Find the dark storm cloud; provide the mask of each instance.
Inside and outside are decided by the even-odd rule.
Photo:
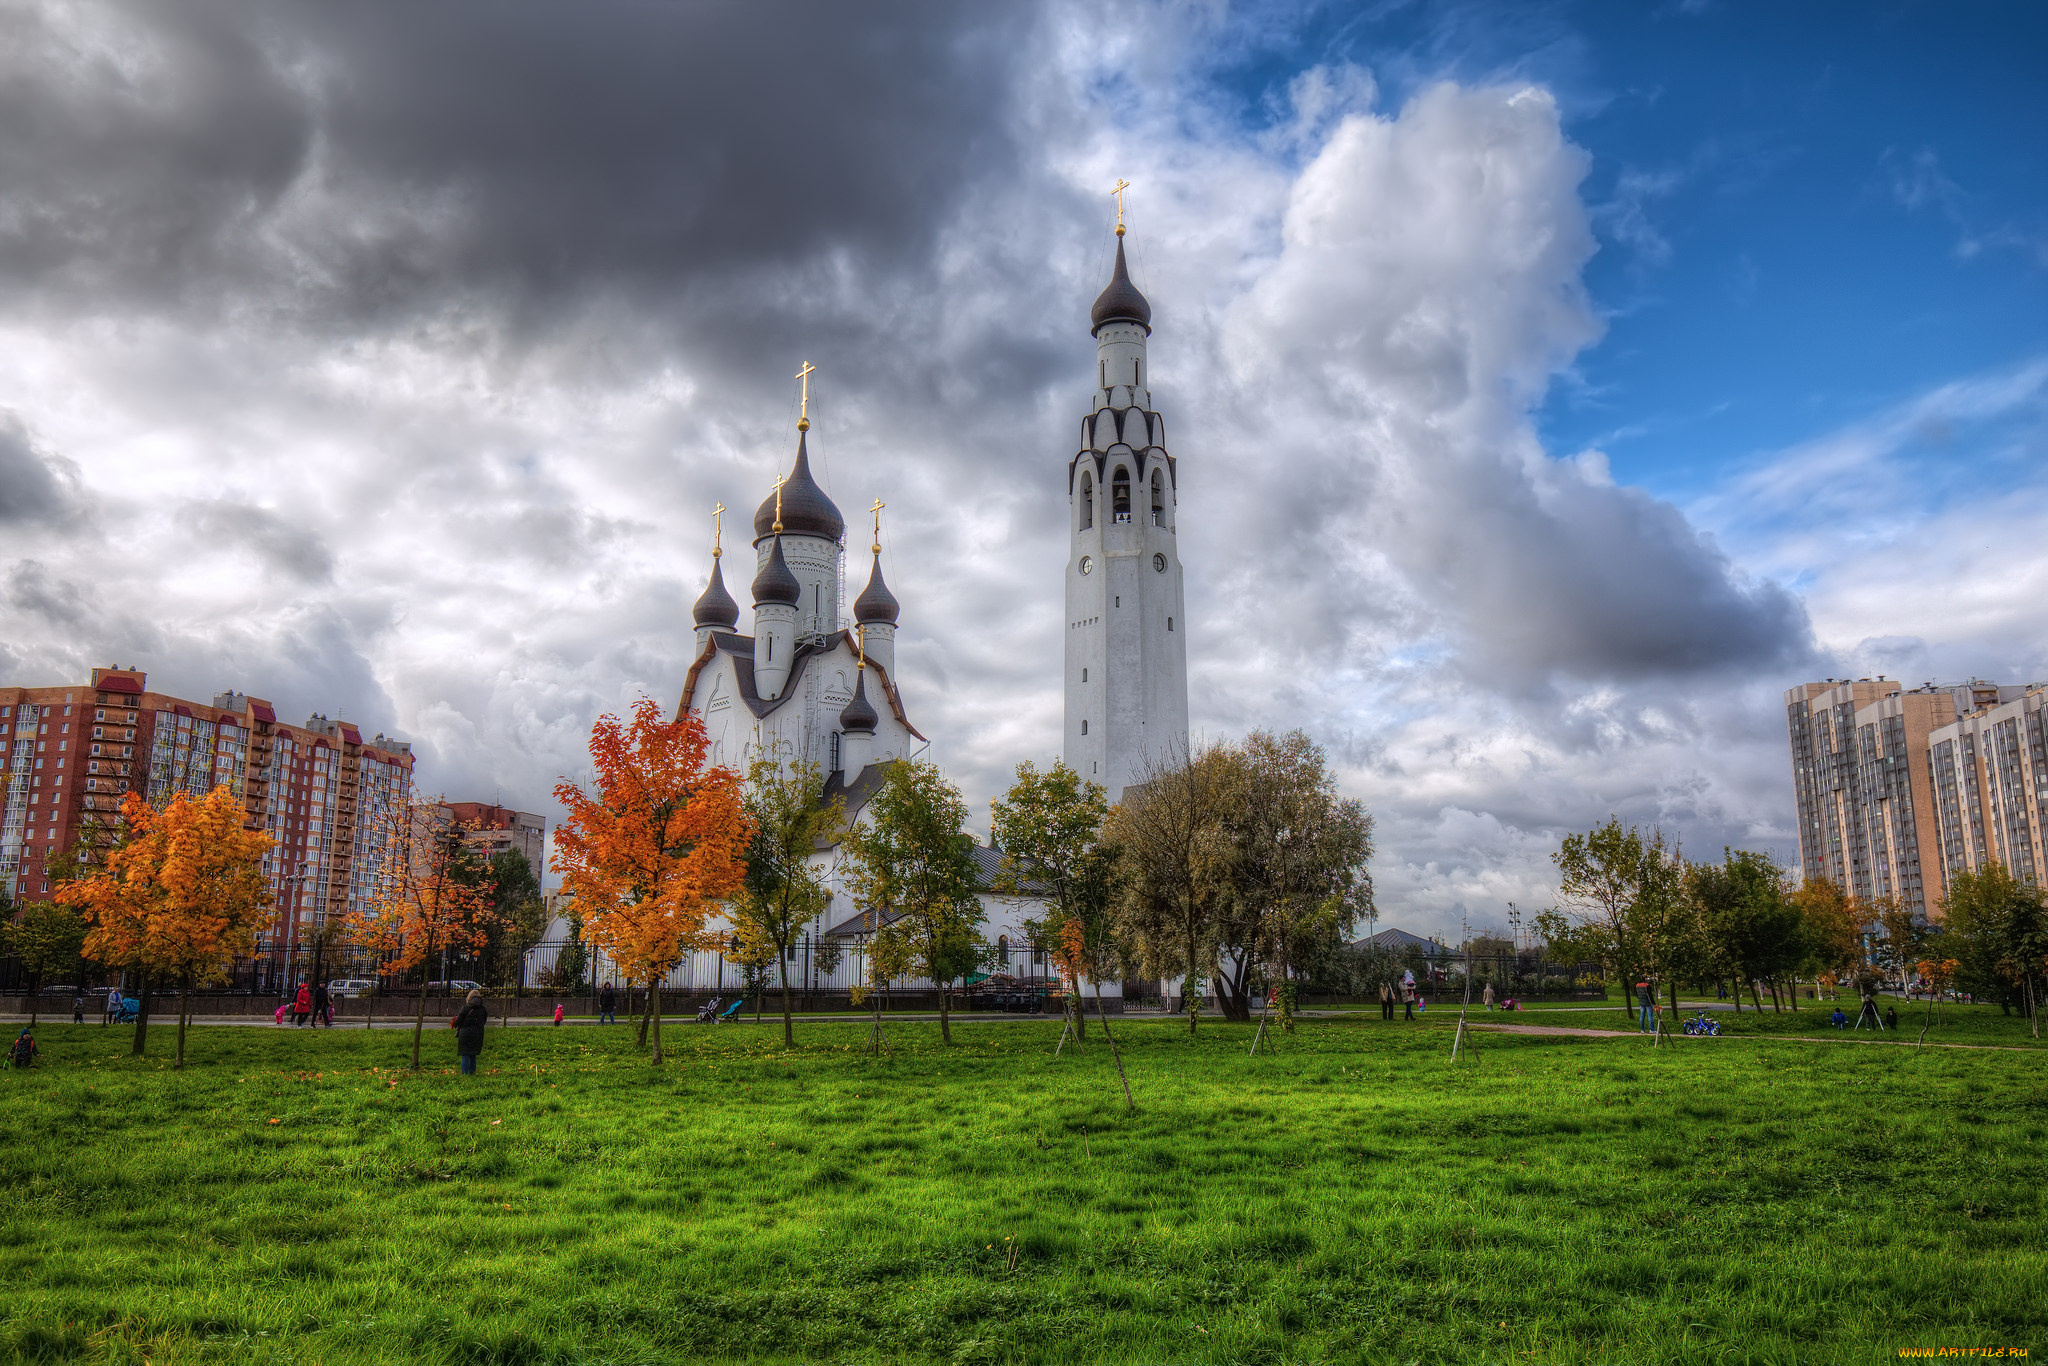
[[[919,0],[877,7],[839,4],[486,3],[234,4],[214,0],[20,7],[0,22],[0,267],[12,288],[80,288],[111,304],[134,294],[193,297],[224,282],[342,312],[408,310],[475,289],[540,308],[595,284],[717,287],[727,272],[845,252],[871,265],[902,262],[929,243],[937,203],[966,177],[999,174],[1015,155],[1000,120],[1024,6]]]
[[[245,548],[269,568],[288,575],[303,584],[322,583],[332,579],[335,558],[324,540],[317,532],[294,524],[272,510],[230,500],[224,499],[188,504],[179,514],[184,526],[208,543]]]
[[[76,515],[75,471],[67,465],[55,462],[36,449],[25,425],[12,413],[0,411],[0,525],[49,525],[68,521]]]

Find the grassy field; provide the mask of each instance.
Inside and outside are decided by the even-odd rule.
[[[1653,1048],[1641,1041],[1481,1035],[1470,1065],[1446,1061],[1452,1011],[1424,1025],[1350,1019],[1306,1024],[1272,1056],[1246,1057],[1247,1029],[1130,1021],[1120,1028],[1140,1112],[1128,1116],[1101,1039],[1054,1061],[1055,1024],[960,1024],[947,1050],[931,1025],[892,1026],[893,1054],[865,1056],[856,1024],[808,1024],[785,1056],[775,1026],[670,1027],[671,1065],[648,1068],[625,1027],[493,1032],[479,1077],[458,1077],[445,1028],[424,1075],[402,1072],[403,1034],[196,1028],[186,1072],[126,1057],[126,1031],[64,1025],[44,1030],[45,1069],[1,1074],[0,1359],[74,1362],[674,1362],[678,1361],[1133,1362],[1877,1362],[1907,1347],[2048,1346],[2048,1255],[2043,1250],[2048,1084],[2037,1052],[1822,1046],[1751,1037]],[[2023,1040],[2017,1020],[1968,1027]]]

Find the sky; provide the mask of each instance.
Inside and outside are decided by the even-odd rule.
[[[1086,314],[1113,256],[1111,184],[1127,178],[1132,272],[1154,307],[1150,376],[1179,462],[1196,738],[1303,728],[1376,817],[1379,924],[1450,936],[1551,904],[1558,838],[1618,814],[1711,857],[1724,845],[1794,852],[1782,690],[1818,677],[2048,679],[2048,11],[2035,4],[1078,3],[368,3],[28,0],[0,9],[0,680],[47,687],[109,663],[147,668],[154,689],[202,699],[230,687],[413,741],[426,790],[550,813],[598,714],[681,692],[718,501],[746,516],[793,454],[798,364],[812,362],[813,463],[850,521],[882,497],[884,569],[903,606],[898,665],[909,712],[974,810],[1059,743],[1065,468],[1094,371]]]

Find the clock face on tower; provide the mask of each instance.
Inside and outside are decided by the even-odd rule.
[[[1093,565],[1092,556],[1084,555],[1081,559],[1078,567],[1081,574],[1085,576],[1091,573]]]

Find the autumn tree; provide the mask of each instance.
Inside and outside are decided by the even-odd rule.
[[[708,743],[701,719],[691,712],[666,721],[657,703],[643,697],[631,710],[630,724],[610,714],[597,719],[589,744],[595,773],[591,792],[565,779],[554,790],[568,817],[557,829],[554,867],[583,915],[591,941],[609,953],[630,979],[648,985],[653,1035],[652,1062],[661,1064],[660,984],[688,952],[717,949],[720,934],[709,924],[723,902],[742,890],[753,832],[735,771],[707,763]]]
[[[16,910],[10,899],[0,892],[0,952],[16,958],[24,971],[30,1025],[37,1023],[38,991],[50,975],[78,963],[87,928],[81,917],[68,907],[51,902],[30,902]]]
[[[744,805],[754,830],[747,850],[745,883],[731,903],[731,917],[742,951],[761,961],[774,963],[779,971],[785,1047],[794,1047],[789,962],[801,931],[828,908],[832,896],[821,869],[814,864],[821,847],[829,846],[843,822],[843,802],[824,800],[821,773],[818,764],[762,758],[750,767]]]
[[[1829,878],[1808,878],[1789,897],[1802,922],[1801,938],[1807,963],[1817,980],[1824,975],[1837,979],[1852,972],[1862,959],[1863,931],[1870,915],[1866,906]]]
[[[902,960],[915,972],[930,979],[938,991],[942,1039],[951,1043],[946,985],[978,967],[985,955],[972,838],[964,831],[966,809],[957,789],[930,763],[905,760],[885,765],[882,787],[868,800],[859,820],[846,834],[842,846],[848,883],[856,904],[877,914],[871,952],[878,961]]]
[[[1127,787],[1105,822],[1105,839],[1123,851],[1124,871],[1113,906],[1118,928],[1148,972],[1161,977],[1185,975],[1184,998],[1191,1035],[1198,1028],[1202,980],[1215,972],[1219,914],[1225,897],[1230,894],[1231,850],[1218,816],[1232,778],[1230,755],[1222,745],[1211,745],[1193,752],[1152,758],[1138,783]]]
[[[261,861],[273,842],[264,832],[246,829],[244,805],[228,786],[220,786],[200,800],[180,792],[160,811],[131,791],[123,804],[118,838],[75,876],[57,885],[56,900],[77,909],[90,928],[82,948],[94,960],[135,971],[141,1007],[132,1050],[138,1057],[145,1052],[149,993],[155,984],[170,981],[181,987],[175,1064],[182,1068],[191,986],[213,980],[237,957],[248,954],[272,915],[272,901]]]
[[[1099,992],[1102,979],[1120,968],[1123,956],[1110,912],[1117,864],[1117,851],[1101,839],[1108,808],[1104,788],[1083,778],[1060,759],[1042,774],[1030,761],[1019,764],[1012,787],[992,806],[992,838],[1001,857],[990,889],[1005,897],[1039,899],[1046,909],[1043,918],[1027,921],[1024,927],[1035,948],[1043,948],[1075,973],[1076,987],[1070,994],[1076,1036],[1085,1040],[1085,1017],[1080,1008],[1078,981],[1084,977],[1094,983],[1098,1015],[1108,1030]]]
[[[493,900],[477,853],[464,841],[465,830],[439,796],[391,802],[367,834],[379,844],[378,876],[363,907],[347,919],[349,935],[383,960],[387,972],[419,972],[411,1061],[413,1070],[419,1069],[429,979],[445,964],[447,953],[475,954],[485,946],[494,921]]]

